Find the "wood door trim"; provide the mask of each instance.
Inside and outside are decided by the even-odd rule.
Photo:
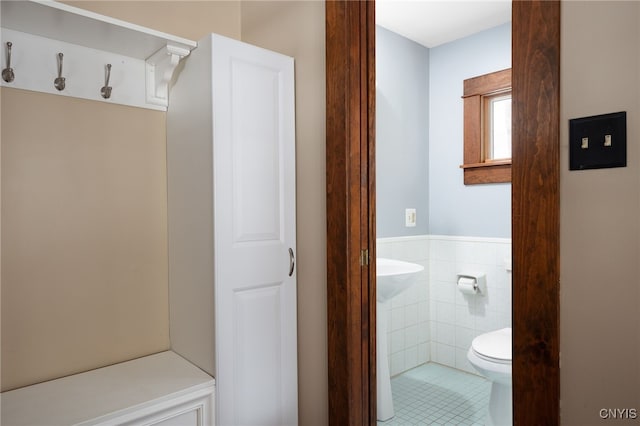
[[[375,68],[370,64],[375,46],[373,2],[339,1],[326,2],[327,97],[327,265],[329,376],[329,421],[331,425],[375,425],[375,331],[375,296],[375,268],[362,272],[359,254],[365,240],[372,259],[375,259],[375,231],[374,148]],[[559,90],[560,2],[533,0],[513,3],[513,74],[514,107],[512,199],[513,281],[513,343],[514,425],[559,424]]]
[[[514,1],[512,33],[513,53],[512,197],[513,285],[513,383],[514,425],[548,425],[559,424],[559,227],[559,137],[560,27],[560,3],[556,1]]]
[[[329,423],[336,425],[364,425],[375,421],[376,382],[375,345],[375,263],[368,260],[375,259],[375,207],[373,142],[375,101],[375,28],[374,3],[366,1],[332,1],[326,3],[326,66],[327,138],[326,145],[327,167],[327,281],[329,398]],[[369,254],[361,266],[362,251]]]

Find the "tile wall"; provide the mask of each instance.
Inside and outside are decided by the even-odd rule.
[[[390,369],[390,374],[393,376],[429,361],[431,350],[429,291],[429,236],[412,237],[385,238],[377,240],[377,257],[396,259],[420,264],[425,268],[418,277],[416,284],[386,303],[387,326],[388,330],[387,338]]]
[[[432,361],[462,370],[476,373],[467,361],[466,354],[473,338],[485,332],[511,326],[511,239],[437,236],[426,236],[379,239],[377,243],[378,256],[413,262],[423,265],[425,269],[414,286],[388,303],[388,346],[391,376],[396,375],[428,361]],[[456,274],[465,271],[481,271],[487,274],[487,291],[485,295],[463,295],[456,287]]]
[[[432,314],[431,319],[431,360],[441,364],[476,373],[467,360],[467,352],[473,338],[485,332],[511,326],[511,239],[466,238],[462,237],[430,236],[429,246],[430,260],[430,306]],[[466,271],[481,271],[486,273],[487,281],[487,290],[485,295],[464,295],[456,287],[457,273]]]

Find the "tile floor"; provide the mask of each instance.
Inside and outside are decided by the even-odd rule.
[[[391,383],[394,403],[395,417],[385,422],[377,422],[378,426],[418,425],[422,426],[453,425],[483,425],[490,394],[490,382],[484,378],[435,363],[426,363],[393,378]]]

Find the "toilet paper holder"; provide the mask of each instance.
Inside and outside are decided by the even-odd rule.
[[[464,294],[477,294],[486,295],[486,274],[479,272],[463,272],[457,274],[457,286],[460,291]]]

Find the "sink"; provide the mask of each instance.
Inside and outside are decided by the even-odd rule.
[[[377,420],[382,421],[388,420],[394,416],[393,400],[391,390],[387,344],[387,315],[388,301],[413,285],[419,273],[424,270],[424,266],[408,262],[383,258],[377,258],[376,262],[377,294],[377,327],[376,331],[377,345]]]
[[[377,290],[377,301],[384,303],[413,285],[417,276],[424,268],[422,265],[396,260],[384,258],[378,258],[376,262]]]

